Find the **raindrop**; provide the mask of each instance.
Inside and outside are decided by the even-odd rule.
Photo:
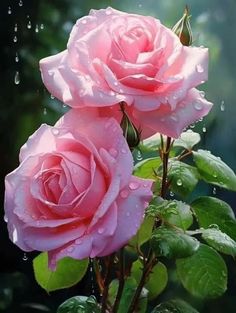
[[[17,52],[16,51],[15,58],[15,62],[19,63],[17,62],[19,62],[19,57]]]
[[[197,101],[194,103],[194,108],[198,111],[202,110],[203,107],[201,102]]]
[[[174,197],[174,194],[171,190],[170,192],[170,196],[173,197]]]
[[[8,8],[8,14],[10,15],[12,12],[10,5]]]
[[[37,23],[35,27],[35,32],[38,33],[39,31],[39,27]]]
[[[214,186],[212,191],[213,195],[216,195],[217,192],[215,187]]]
[[[23,6],[23,1],[21,0],[19,0],[19,3],[18,4],[20,7]]]
[[[87,20],[86,19],[82,19],[81,23],[84,24],[88,23],[87,22]]]
[[[13,38],[13,42],[16,43],[17,41],[17,36],[14,36]]]
[[[42,22],[40,25],[40,29],[43,30],[44,28],[44,24]]]
[[[57,136],[59,134],[59,130],[56,128],[52,128],[52,132],[54,136],[55,134]]]
[[[191,129],[195,128],[195,124],[191,124],[190,127]]]
[[[121,151],[123,154],[127,153],[127,150],[124,148],[122,148]]]
[[[110,15],[112,13],[111,9],[107,9],[106,11],[106,15]]]
[[[47,109],[45,107],[43,110],[43,115],[47,115]]]
[[[203,133],[206,133],[207,131],[206,127],[204,125],[202,129]]]
[[[213,172],[213,177],[216,178],[217,178],[217,173],[215,172]]]
[[[183,186],[181,185],[183,184],[181,179],[178,179],[176,183],[178,187],[179,186]]]
[[[109,153],[114,157],[116,157],[118,153],[118,151],[116,149],[112,148],[109,150]]]
[[[52,100],[56,98],[51,94],[50,97]]]
[[[122,190],[120,193],[121,198],[125,199],[126,198],[128,197],[129,193],[129,191],[127,190]]]
[[[105,233],[104,232],[104,228],[102,227],[98,229],[98,233],[101,234]]]
[[[25,254],[24,252],[22,260],[25,261],[29,260],[28,259],[27,254],[26,256],[26,252]]]
[[[204,71],[204,69],[202,65],[200,64],[199,63],[196,67],[196,71],[199,73],[203,73]]]
[[[131,190],[135,190],[139,188],[140,184],[137,182],[131,182],[129,183],[129,187]]]
[[[62,104],[62,107],[65,108],[68,106],[66,104]]]
[[[18,30],[18,26],[16,22],[14,26],[14,31],[17,32]]]
[[[206,97],[205,96],[205,92],[204,91],[200,91],[199,93],[202,98]]]
[[[14,83],[17,85],[19,85],[20,81],[20,78],[19,71],[17,71],[15,72]]]
[[[118,82],[116,80],[114,83],[115,86],[118,86]]]
[[[225,111],[225,103],[223,99],[221,102],[220,109],[222,112]]]
[[[31,26],[31,21],[28,21],[27,26],[28,29],[31,29],[32,25]]]
[[[141,153],[142,152],[138,150],[137,152],[137,156],[136,157],[138,161],[141,161],[143,158]]]

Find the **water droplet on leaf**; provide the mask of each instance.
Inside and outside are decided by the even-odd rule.
[[[179,186],[182,186],[183,184],[181,179],[178,179],[176,183],[178,187]]]
[[[200,64],[199,63],[196,67],[196,71],[199,73],[203,73],[204,71],[204,69],[202,65]]]

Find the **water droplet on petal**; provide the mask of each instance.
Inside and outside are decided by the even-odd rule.
[[[105,15],[110,15],[112,12],[113,11],[109,8],[108,8],[105,13],[107,14]]]
[[[120,193],[121,198],[125,199],[126,198],[128,197],[129,193],[129,191],[127,190],[122,190]]]
[[[28,29],[31,29],[32,25],[31,26],[31,21],[28,21],[27,26]]]
[[[8,220],[8,219],[6,215],[4,215],[4,220],[7,224]]]
[[[20,7],[23,6],[23,1],[21,0],[19,0],[19,3],[18,4]]]
[[[116,149],[112,148],[110,150],[109,148],[109,153],[114,157],[116,157],[118,153],[118,151]]]
[[[183,184],[181,179],[178,179],[176,183],[178,187],[179,186],[183,186],[181,185]]]
[[[140,184],[137,182],[131,182],[129,183],[129,187],[131,190],[135,190],[139,188]]]
[[[204,71],[204,69],[202,65],[200,64],[199,63],[196,67],[196,71],[199,73],[203,73]]]
[[[204,91],[200,91],[199,93],[202,98],[206,97],[205,96],[205,92]]]
[[[50,97],[52,100],[56,98],[51,94]]]
[[[59,129],[55,128],[52,128],[51,130],[53,134],[53,135],[57,136],[59,133]]]
[[[121,151],[124,155],[125,154],[127,153],[127,150],[124,148],[122,148]]]
[[[29,260],[28,259],[27,254],[26,256],[26,252],[25,254],[24,252],[22,260],[25,261]]]
[[[10,15],[12,12],[10,5],[8,8],[8,14]]]
[[[13,38],[13,42],[16,43],[18,39],[17,40],[17,36],[14,36]]]
[[[86,19],[82,19],[81,22],[82,24],[86,24],[87,22],[87,20]]]
[[[14,83],[17,85],[19,85],[20,81],[20,76],[18,71],[16,71],[14,79]]]
[[[98,233],[100,234],[104,233],[104,229],[105,230],[103,227],[99,227],[101,228],[98,228]]]
[[[198,111],[202,110],[203,106],[201,102],[200,101],[196,101],[194,104],[194,108]]]
[[[74,250],[74,246],[69,246],[67,249],[68,252],[73,252]]]
[[[116,80],[114,83],[115,86],[118,86],[118,82]]]
[[[220,109],[222,112],[225,111],[225,103],[223,99],[221,102]]]

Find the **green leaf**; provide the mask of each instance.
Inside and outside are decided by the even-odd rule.
[[[178,275],[184,287],[193,295],[197,297],[204,298],[215,298],[222,295],[226,291],[227,287],[227,268],[225,263],[223,259],[215,250],[210,247],[206,245],[201,244],[199,248],[196,253],[191,256],[187,258],[177,260],[176,262]]]
[[[134,175],[143,178],[156,179],[156,176],[155,171],[161,164],[161,160],[159,157],[156,157],[152,158],[146,159],[136,164],[134,168]]]
[[[203,230],[202,233],[202,237],[207,243],[218,251],[222,253],[227,254],[232,256],[236,256],[236,242],[230,237],[226,234],[217,229],[213,228],[208,228],[210,229]]]
[[[221,160],[220,158],[213,155],[208,151],[203,150],[199,150],[195,152],[193,152],[193,158],[196,165],[202,177],[206,182],[231,190],[236,191],[236,176],[232,169]]]
[[[218,225],[221,231],[225,233],[229,236],[236,241],[236,222],[233,211],[229,205],[225,202],[216,198],[203,196],[198,198],[192,202],[191,206],[197,218],[200,227],[207,228],[213,224]]]
[[[182,133],[178,139],[174,141],[174,146],[182,147],[188,150],[191,150],[196,144],[200,142],[201,138],[199,134],[199,133],[194,132],[191,130],[187,130],[187,131]]]
[[[155,218],[151,216],[146,216],[139,230],[135,236],[129,241],[129,245],[136,248],[139,248],[140,246],[151,238],[153,226],[154,226]]]
[[[151,245],[156,256],[163,256],[169,258],[177,258],[186,257],[191,255],[196,252],[199,246],[198,240],[193,237],[189,236],[184,233],[179,231],[175,231],[174,229],[161,226],[153,232],[153,235],[151,241]]]
[[[158,262],[153,268],[151,272],[145,285],[145,287],[148,291],[148,296],[149,300],[151,300],[158,296],[158,295],[162,293],[166,286],[168,281],[168,275],[167,270],[164,264],[160,262]],[[131,276],[135,278],[138,284],[141,278],[143,265],[141,261],[137,259],[137,261],[133,263],[131,270]]]
[[[135,292],[137,288],[137,283],[135,279],[131,277],[128,277],[125,281],[124,289],[123,290],[122,295],[119,306],[118,313],[127,313],[130,304]],[[138,305],[137,310],[138,313],[144,313],[146,312],[147,302],[147,291],[144,287],[141,293]],[[116,296],[118,288],[119,283],[117,279],[116,279],[111,282],[111,283],[109,287],[109,299],[112,305],[114,303]]]
[[[65,302],[61,304],[57,310],[57,313],[92,313],[90,312],[96,313],[100,313],[101,311],[96,301],[96,298],[93,296],[88,297],[82,296],[76,296],[66,300]]]
[[[56,271],[51,271],[48,267],[48,257],[47,253],[41,253],[33,260],[33,264],[34,272],[36,280],[40,286],[48,292],[54,291],[56,290],[70,287],[76,284],[82,279],[85,274],[87,270],[88,264],[89,263],[88,259],[81,260],[77,260],[67,257],[64,258],[58,261]]]
[[[173,192],[183,197],[187,196],[193,191],[196,186],[198,182],[199,175],[197,169],[194,167],[180,161],[175,160],[171,160],[169,168],[168,179],[172,181],[170,187]]]
[[[193,218],[191,210],[189,205],[181,201],[177,201],[176,200],[172,201],[167,201],[172,204],[170,209],[164,210],[163,211],[162,216],[164,219],[164,221],[183,229],[183,230],[187,230],[192,224],[193,222]]]
[[[155,308],[154,309],[151,313],[199,313],[199,312],[187,303],[185,301],[178,299],[174,299],[160,304]]]

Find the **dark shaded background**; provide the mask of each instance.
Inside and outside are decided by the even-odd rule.
[[[21,146],[32,132],[45,122],[51,124],[66,110],[56,99],[52,99],[42,84],[38,64],[40,59],[65,49],[69,33],[77,18],[88,13],[90,8],[104,8],[110,5],[118,9],[150,15],[157,17],[166,25],[173,26],[182,14],[186,1],[179,0],[107,1],[57,0],[51,1],[41,0],[22,0],[23,6],[19,0],[12,1],[2,0],[0,4],[0,73],[1,77],[0,90],[0,151],[1,199],[3,204],[4,186],[4,176],[18,166],[18,153]],[[202,146],[220,156],[236,171],[236,144],[235,140],[236,128],[235,118],[236,108],[236,43],[235,39],[236,25],[236,0],[188,0],[191,11],[195,44],[209,46],[210,54],[209,81],[200,88],[206,91],[207,98],[215,103],[213,110],[206,119],[196,125],[195,129],[202,133]],[[55,312],[58,305],[65,299],[72,295],[79,294],[90,294],[92,287],[91,276],[87,276],[79,285],[69,290],[57,292],[47,295],[34,281],[31,262],[35,253],[25,255],[9,241],[5,223],[3,219],[3,206],[1,206],[0,237],[0,312],[10,313],[19,312],[35,312],[46,311]],[[226,259],[230,269],[229,288],[225,295],[219,299],[205,302],[189,297],[172,276],[167,290],[162,298],[166,299],[175,294],[186,298],[202,312],[218,312],[236,313],[236,307],[235,286],[236,288],[235,264],[231,258]],[[231,204],[233,209],[236,209],[236,198],[235,193],[227,192],[217,188],[217,196]],[[14,84],[15,72],[19,72],[20,84]],[[211,194],[212,190],[208,189],[203,192]],[[18,53],[19,63],[14,59]],[[11,14],[7,14],[10,6]],[[14,26],[17,22],[17,32]],[[18,38],[14,43],[14,36]],[[202,132],[205,127],[207,132]]]

